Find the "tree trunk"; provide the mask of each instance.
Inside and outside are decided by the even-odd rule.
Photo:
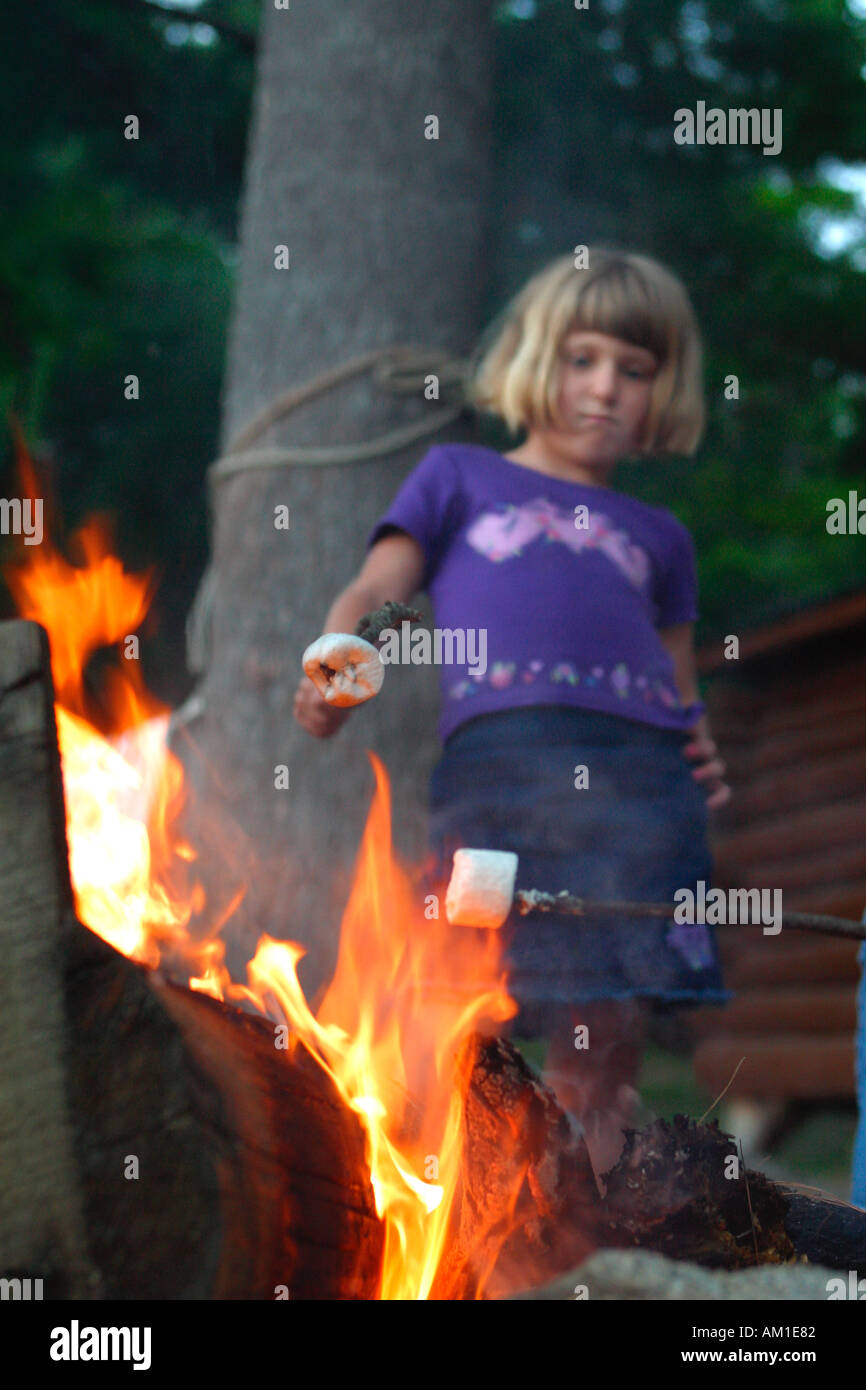
[[[466,356],[478,333],[489,171],[490,7],[484,0],[361,0],[334,9],[325,25],[314,6],[281,11],[265,5],[243,211],[239,276],[225,387],[222,448],[278,394],[368,349],[406,342]],[[216,909],[244,879],[248,891],[230,926],[240,962],[262,932],[301,940],[309,949],[300,971],[308,996],[333,968],[338,926],[372,789],[367,747],[380,752],[391,776],[398,852],[415,860],[424,852],[428,778],[436,756],[437,672],[432,668],[396,668],[378,697],[356,711],[332,741],[314,740],[293,721],[291,707],[304,647],[320,633],[327,607],[363,561],[367,533],[434,437],[369,462],[247,471],[215,484],[211,568],[194,610],[207,650],[196,693],[180,714],[173,740],[197,794],[186,823]],[[422,417],[432,406],[419,395],[406,402],[378,394],[367,375],[329,392],[269,428],[257,446],[323,446],[361,442]],[[274,529],[274,507],[290,508],[290,530]],[[275,246],[289,247],[290,269],[275,270]],[[275,789],[275,766],[289,768],[289,790]],[[425,119],[439,117],[439,140],[425,138]],[[468,426],[450,426],[446,437],[468,437]]]

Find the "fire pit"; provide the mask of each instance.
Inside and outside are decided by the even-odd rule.
[[[603,1246],[641,1247],[724,1270],[808,1258],[847,1271],[866,1265],[866,1213],[824,1197],[782,1187],[744,1169],[728,1136],[682,1118],[631,1134],[601,1200],[582,1137],[514,1047],[500,1038],[479,1036],[512,1015],[497,933],[474,932],[426,917],[410,876],[393,860],[387,776],[374,758],[377,786],[344,919],[336,974],[314,1017],[295,974],[301,948],[263,936],[242,984],[225,969],[221,913],[205,937],[192,928],[207,916],[192,849],[176,832],[182,770],[165,748],[167,713],[143,690],[133,661],[112,678],[119,725],[112,734],[94,723],[81,677],[91,648],[126,638],[146,610],[147,585],[121,573],[95,531],[86,534],[87,568],[75,570],[49,547],[12,581],[25,620],[0,624],[0,927],[5,962],[0,991],[0,1135],[10,1181],[0,1201],[0,1270],[43,1279],[47,1298],[484,1298],[544,1285]]]

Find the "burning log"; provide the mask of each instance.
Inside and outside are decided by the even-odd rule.
[[[542,1286],[558,1271],[574,1269],[595,1249],[640,1248],[707,1268],[730,1271],[807,1261],[828,1269],[866,1273],[866,1211],[814,1189],[773,1181],[743,1164],[734,1139],[720,1131],[717,1123],[701,1124],[680,1116],[627,1133],[623,1153],[605,1179],[605,1199],[599,1199],[586,1147],[555,1100],[509,1043],[500,1039],[481,1046],[467,1101],[466,1147],[458,1216],[436,1286],[449,1297],[501,1296]]]
[[[829,1269],[866,1272],[866,1211],[820,1191],[797,1184],[772,1181],[759,1171],[746,1168],[733,1138],[720,1131],[717,1123],[701,1124],[678,1114],[671,1122],[658,1120],[639,1131],[628,1131],[622,1155],[606,1179],[604,1245],[612,1247],[636,1246],[710,1268],[737,1270],[759,1265],[806,1261]]]
[[[51,683],[47,674],[47,644],[44,632],[33,623],[0,624],[0,954],[0,1158],[0,1273],[45,1276],[48,1297],[52,1286],[46,1279],[52,1270],[63,1270],[63,1287],[71,1296],[84,1297],[98,1284],[98,1275],[88,1252],[80,1181],[75,1162],[63,1061],[68,1035],[59,962],[69,942],[72,897],[67,867],[59,757],[54,734]]]
[[[784,1223],[788,1205],[780,1191],[759,1172],[747,1172],[741,1161],[735,1140],[721,1132],[716,1122],[702,1126],[680,1115],[671,1123],[659,1120],[639,1131],[628,1131],[624,1150],[612,1171],[606,1177],[605,1205],[610,1225],[609,1245],[636,1245],[710,1267],[739,1268],[759,1263],[787,1262],[798,1254]]]
[[[603,1222],[594,1175],[586,1146],[548,1088],[542,1084],[516,1049],[503,1038],[485,1040],[479,1049],[465,1106],[465,1145],[462,1177],[450,1239],[438,1275],[435,1295],[453,1298],[491,1296],[542,1283],[554,1272],[574,1266],[602,1242]]]
[[[866,1211],[822,1191],[799,1184],[775,1183],[776,1190],[787,1203],[785,1226],[799,1255],[813,1262],[836,1270],[857,1271],[859,1276],[866,1275]]]
[[[340,1297],[372,1297],[378,1280],[382,1236],[365,1163],[363,1131],[321,1067],[302,1049],[277,1049],[274,1025],[174,985],[118,954],[74,919],[47,641],[35,623],[0,624],[0,1011],[0,1274],[42,1276],[46,1297],[209,1298]]]
[[[364,1157],[364,1136],[356,1116],[345,1106],[325,1072],[303,1047],[283,1051],[275,1025],[160,979],[159,974],[131,964],[84,931],[91,960],[74,974],[68,994],[75,1045],[71,1070],[91,1249],[109,1288],[105,1296],[228,1298],[370,1298],[378,1280],[382,1237]],[[127,1180],[132,1155],[138,1159],[135,1180]]]

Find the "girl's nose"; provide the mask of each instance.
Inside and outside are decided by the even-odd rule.
[[[608,362],[600,362],[593,373],[591,385],[592,392],[599,400],[612,401],[616,395],[618,382],[616,365]]]

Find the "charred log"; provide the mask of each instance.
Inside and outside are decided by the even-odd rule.
[[[177,1298],[371,1297],[377,1287],[382,1235],[371,1192],[362,1129],[323,1071],[300,1046],[290,1053],[275,1047],[274,1025],[167,982],[118,954],[75,920],[65,837],[65,816],[47,639],[33,622],[0,624],[0,1138],[0,1277],[6,1272],[42,1277],[46,1297]]]
[[[516,1287],[531,1287],[578,1263],[599,1244],[600,1216],[596,1184],[585,1144],[549,1089],[542,1084],[518,1051],[505,1039],[487,1039],[480,1045],[465,1108],[465,1140],[463,1173],[449,1245],[440,1269],[435,1292],[439,1297],[460,1298],[492,1297]]]
[[[67,1005],[74,1046],[70,1048],[69,1085],[87,1230],[92,1258],[102,1273],[105,1298],[370,1298],[376,1294],[383,1232],[373,1204],[362,1129],[322,1069],[300,1044],[291,1051],[277,1048],[274,1024],[173,984],[123,958],[81,928],[86,942],[68,976]]]
[[[789,1261],[798,1254],[785,1226],[787,1204],[773,1183],[756,1171],[748,1171],[742,1162],[735,1140],[721,1132],[716,1122],[703,1126],[678,1114],[671,1123],[659,1120],[639,1131],[628,1130],[622,1156],[606,1178],[605,1209],[610,1231],[609,1246],[634,1245],[710,1267],[734,1269],[760,1263]]]

